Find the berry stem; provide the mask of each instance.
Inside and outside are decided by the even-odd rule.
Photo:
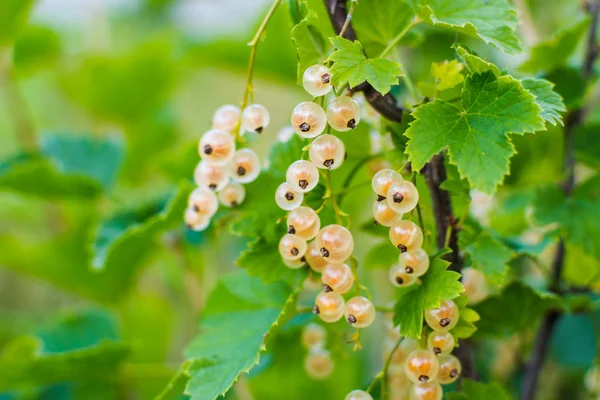
[[[247,79],[241,105],[241,112],[245,109],[248,104],[249,97],[253,102],[253,88],[252,84],[256,54],[261,38],[266,30],[268,24],[280,4],[281,4],[282,0],[274,0],[260,24],[253,37],[248,44],[251,48],[250,53],[248,70],[247,75]],[[236,139],[239,139],[241,132],[241,114],[238,123],[238,128],[236,131]]]
[[[407,33],[421,22],[416,16],[397,36],[392,39],[388,45],[380,54],[377,58],[383,58],[389,54],[398,44],[400,41]]]
[[[376,374],[373,380],[369,386],[366,391],[370,393],[374,388],[377,381],[381,380],[381,399],[384,400],[387,398],[387,372],[391,363],[392,356],[398,348],[404,339],[402,336],[396,343],[388,355],[380,372]]]
[[[336,198],[333,194],[332,189],[331,173],[329,169],[325,171],[326,185],[326,193],[324,198],[329,198],[336,217],[336,221],[339,225],[343,225],[341,216],[344,214],[339,207],[337,203]]]
[[[348,10],[344,24],[340,30],[338,36],[342,36],[343,37],[351,22],[353,13],[355,9],[355,7],[358,3],[358,0],[351,0],[350,8]]]
[[[531,400],[536,396],[538,378],[545,361],[549,343],[554,329],[560,316],[560,311],[554,309],[547,312],[539,327],[530,360],[526,366],[523,382],[522,393],[522,400]],[[566,176],[561,184],[563,192],[566,197],[570,196],[574,188],[575,182],[575,154],[574,150],[575,136],[578,129],[584,122],[586,115],[586,107],[584,103],[567,114],[564,131],[564,151],[563,170]],[[600,0],[592,0],[587,2],[587,12],[593,18],[589,29],[587,45],[582,67],[582,74],[587,84],[590,83],[593,73],[593,66],[600,50],[597,37],[600,9]],[[566,253],[565,237],[561,235],[552,265],[549,289],[556,294],[561,294],[561,279]]]

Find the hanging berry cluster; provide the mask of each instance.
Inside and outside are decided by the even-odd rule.
[[[204,133],[200,139],[198,149],[201,160],[197,165],[194,171],[194,181],[198,187],[191,193],[188,199],[188,206],[185,212],[184,219],[189,228],[196,231],[201,231],[207,228],[213,215],[217,212],[219,203],[226,207],[236,207],[242,203],[245,197],[245,190],[243,185],[254,181],[260,173],[261,167],[259,158],[255,152],[247,148],[236,149],[235,133],[250,131],[260,133],[271,122],[268,112],[264,106],[257,104],[252,104],[241,112],[239,107],[232,105],[223,105],[216,110],[212,119],[212,129]]]
[[[308,352],[304,362],[304,367],[307,374],[312,378],[318,380],[323,380],[330,376],[334,368],[334,363],[330,354],[325,348],[327,333],[325,328],[315,323],[309,323],[303,329],[301,338],[302,344]]]
[[[332,99],[325,110],[315,102],[304,102],[295,107],[291,116],[291,125],[294,131],[303,138],[314,139],[308,148],[309,160],[298,160],[290,165],[286,173],[286,182],[279,186],[275,195],[277,204],[284,210],[290,211],[287,218],[288,233],[282,237],[279,243],[279,251],[285,264],[291,268],[299,268],[306,264],[314,271],[322,274],[323,291],[318,294],[315,301],[314,312],[324,321],[330,323],[336,322],[344,315],[349,324],[357,328],[369,326],[375,319],[375,308],[370,300],[362,296],[356,296],[345,302],[342,295],[348,292],[355,284],[354,272],[346,262],[351,258],[354,247],[354,240],[349,230],[340,224],[332,224],[321,228],[318,213],[309,207],[303,206],[304,194],[315,188],[319,180],[319,169],[324,170],[326,174],[342,165],[345,158],[345,145],[339,138],[331,134],[322,134],[328,126],[339,132],[344,132],[354,129],[360,121],[360,105],[349,96],[340,96]],[[330,70],[324,65],[314,65],[306,70],[303,75],[303,86],[308,93],[314,96],[325,96],[332,90]]]

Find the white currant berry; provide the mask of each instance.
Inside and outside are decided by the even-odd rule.
[[[215,214],[218,208],[218,202],[217,197],[214,192],[208,189],[200,187],[193,190],[190,194],[188,198],[188,206],[198,213],[202,215],[206,215],[211,216]]]
[[[346,264],[328,264],[322,273],[321,279],[324,287],[324,291],[329,292],[333,291],[342,294],[348,292],[352,287],[354,283],[354,277],[352,269]]]
[[[305,260],[309,267],[314,271],[318,273],[322,273],[329,263],[326,258],[322,257],[320,250],[316,245],[315,240],[309,243],[305,256]]]
[[[411,400],[442,400],[443,396],[443,391],[439,383],[433,382],[428,383],[422,383],[413,385],[411,389]]]
[[[326,329],[322,326],[318,324],[311,322],[304,327],[302,331],[301,338],[301,342],[304,347],[308,350],[320,348],[323,348],[324,346],[327,335]]]
[[[270,116],[266,108],[259,104],[253,104],[248,106],[243,110],[242,115],[242,127],[244,131],[248,131],[260,133],[269,125],[270,121]]]
[[[390,187],[396,183],[403,181],[402,176],[397,172],[393,170],[385,168],[379,171],[373,176],[372,181],[372,188],[374,192],[378,195],[377,201],[381,201],[385,200]]]
[[[334,135],[326,134],[318,137],[311,144],[309,150],[309,158],[318,168],[334,170],[340,167],[344,161],[345,157],[345,148],[344,143]]]
[[[413,210],[417,205],[419,198],[417,189],[413,183],[409,181],[403,180],[395,183],[389,188],[386,196],[389,206],[395,211],[399,213],[407,213]]]
[[[287,183],[282,183],[277,189],[275,195],[275,199],[278,206],[282,209],[287,211],[292,210],[298,207],[302,204],[304,197],[304,193],[295,190],[292,186]]]
[[[361,118],[360,105],[355,100],[348,96],[341,96],[332,100],[327,107],[327,120],[331,127],[336,130],[342,132],[356,128]]]
[[[231,176],[234,181],[245,184],[254,181],[260,173],[261,166],[260,165],[260,160],[257,154],[253,151],[247,148],[236,151],[231,161]]]
[[[354,243],[352,235],[348,229],[340,225],[334,224],[325,227],[320,230],[315,239],[315,245],[320,250],[321,256],[331,263],[342,263],[350,257],[354,249]]]
[[[288,268],[293,269],[298,269],[302,268],[305,264],[306,263],[302,259],[290,259],[281,257],[283,262]]]
[[[420,228],[416,224],[411,221],[405,220],[401,220],[393,223],[390,228],[389,235],[390,240],[394,246],[398,248],[401,252],[412,251],[421,248],[423,243],[423,234]]]
[[[425,349],[417,349],[410,353],[407,358],[405,364],[405,374],[414,384],[426,383],[434,380],[437,376],[439,369],[439,362],[436,356],[432,351]]]
[[[418,249],[401,253],[399,257],[399,263],[404,269],[407,274],[411,274],[417,277],[421,276],[426,273],[429,267],[429,257],[427,253],[421,248]]]
[[[353,390],[352,392],[348,393],[344,400],[373,400],[372,396],[367,392],[362,390]]]
[[[286,234],[280,239],[279,246],[279,251],[282,258],[290,260],[298,260],[302,258],[306,252],[307,248],[306,241],[296,236],[290,234]]]
[[[320,229],[320,219],[317,213],[312,208],[304,206],[300,206],[289,213],[287,219],[288,233],[295,235],[304,240],[310,240],[314,238]]]
[[[244,201],[245,197],[245,190],[243,186],[237,183],[228,183],[218,194],[218,198],[221,203],[222,204],[227,207],[236,207],[240,205]]]
[[[199,153],[202,159],[208,163],[215,165],[223,165],[228,163],[233,157],[235,150],[235,142],[233,136],[227,132],[216,129],[212,129],[205,133],[204,133],[199,142]]]
[[[344,300],[340,293],[334,292],[320,292],[315,299],[315,305],[313,309],[313,313],[317,314],[322,321],[330,323],[338,321],[344,315]]]
[[[239,121],[241,112],[239,107],[232,105],[228,104],[222,106],[217,109],[213,115],[212,120],[212,128],[221,130],[227,132],[233,132]]]
[[[480,270],[475,269],[471,267],[461,269],[462,279],[462,283],[465,289],[465,293],[470,303],[475,303],[479,302],[488,296],[489,292],[488,286],[486,281],[485,276]]]
[[[310,94],[315,97],[322,96],[328,93],[332,90],[330,69],[322,64],[318,64],[310,67],[305,70],[302,81],[304,89]]]
[[[396,263],[390,267],[389,272],[389,277],[390,281],[394,286],[399,287],[407,287],[415,283],[418,277],[416,275],[407,273],[404,267],[400,263]]]
[[[447,331],[455,327],[459,319],[459,310],[455,303],[451,300],[443,300],[438,308],[426,309],[424,314],[426,323],[434,330],[439,331]]]
[[[328,351],[321,349],[317,349],[306,356],[304,364],[305,370],[310,377],[316,380],[321,380],[325,379],[330,376],[334,368],[334,364],[330,354]]]
[[[209,226],[210,222],[211,216],[206,214],[201,214],[196,212],[193,208],[189,207],[185,209],[184,220],[189,229],[196,231],[203,231]]]
[[[305,193],[310,191],[317,185],[319,178],[319,173],[316,166],[312,162],[305,160],[297,160],[288,167],[286,174],[286,181],[294,190]]]
[[[450,354],[453,349],[455,345],[455,341],[453,336],[449,332],[439,331],[434,331],[429,334],[427,341],[427,348],[437,355],[444,354]]]
[[[368,298],[361,296],[357,296],[352,298],[346,303],[344,312],[346,319],[351,326],[358,328],[364,328],[370,326],[375,319],[375,308],[372,302]]]
[[[226,186],[230,178],[230,168],[226,165],[216,165],[208,163],[204,160],[201,160],[197,165],[194,171],[194,179],[196,184],[201,187],[207,188],[214,191],[220,191]]]
[[[372,208],[372,213],[374,218],[377,223],[385,227],[389,227],[395,222],[402,219],[402,214],[399,214],[390,208],[386,201],[381,201],[383,202],[374,201]]]
[[[438,381],[442,384],[448,384],[452,383],[456,381],[460,375],[462,371],[462,367],[460,361],[456,357],[452,355],[445,354],[438,357],[440,365],[438,376]]]
[[[302,102],[294,108],[291,117],[291,125],[295,132],[302,137],[307,138],[314,138],[323,132],[326,126],[327,118],[325,111],[317,104],[313,102]]]

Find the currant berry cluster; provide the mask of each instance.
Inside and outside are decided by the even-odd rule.
[[[270,119],[269,114],[264,106],[257,104],[252,104],[241,112],[239,107],[232,105],[223,105],[216,110],[212,119],[212,129],[204,133],[200,139],[198,148],[201,159],[194,171],[194,181],[198,187],[191,193],[188,199],[188,206],[184,215],[185,222],[190,229],[197,231],[201,231],[207,228],[212,217],[217,211],[219,202],[226,207],[235,207],[241,204],[245,198],[244,184],[254,181],[260,173],[261,168],[259,158],[255,152],[247,148],[236,150],[235,136],[234,132],[241,125],[241,132],[252,131],[259,133],[269,124]]]
[[[299,268],[307,264],[314,272],[322,274],[323,291],[316,296],[314,311],[324,321],[330,323],[336,322],[344,315],[349,324],[357,328],[369,326],[375,318],[375,308],[369,299],[358,295],[345,302],[342,295],[348,292],[354,285],[354,272],[346,262],[352,255],[354,248],[354,240],[349,230],[338,224],[332,224],[321,228],[320,220],[316,211],[306,206],[302,206],[304,194],[315,188],[319,180],[319,170],[331,170],[339,168],[345,160],[345,147],[343,141],[331,134],[322,134],[328,126],[340,132],[348,131],[355,128],[360,120],[360,105],[349,96],[341,96],[333,99],[325,110],[315,102],[304,102],[295,107],[291,116],[291,128],[303,138],[312,139],[308,152],[310,160],[298,160],[291,164],[286,173],[286,182],[281,184],[276,191],[276,202],[282,209],[290,211],[287,218],[288,233],[282,237],[279,243],[279,251],[285,264],[291,268]],[[308,93],[314,96],[325,96],[332,90],[330,70],[324,65],[316,65],[307,69],[303,75],[303,86]]]
[[[334,368],[334,363],[329,352],[325,349],[325,345],[327,336],[327,332],[324,327],[315,323],[309,323],[303,329],[301,338],[302,344],[307,350],[308,352],[304,362],[304,366],[305,370],[310,377],[317,380],[325,379],[330,376]]]

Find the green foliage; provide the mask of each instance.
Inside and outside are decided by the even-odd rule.
[[[423,324],[423,313],[425,309],[439,307],[441,301],[454,298],[464,291],[462,284],[458,281],[460,274],[446,269],[450,264],[439,257],[432,258],[428,272],[420,278],[422,283],[413,285],[401,291],[394,308],[394,324],[399,325],[401,334],[405,336],[416,338],[420,338]]]
[[[393,247],[387,239],[385,242],[375,245],[370,249],[365,258],[364,262],[365,268],[370,269],[381,269],[385,268],[389,269],[392,265],[398,262],[399,253],[397,248]]]
[[[460,339],[465,339],[471,337],[477,330],[476,324],[480,317],[476,311],[468,307],[468,298],[463,294],[454,300],[459,309],[459,320],[456,326],[451,331],[453,336]]]
[[[352,42],[340,37],[335,37],[330,39],[331,42],[336,49],[329,57],[329,60],[333,62],[331,69],[332,77],[332,83],[337,87],[342,87],[347,84],[351,87],[355,87],[366,81],[372,85],[376,90],[382,94],[386,94],[390,90],[392,86],[398,83],[398,78],[401,74],[400,66],[398,64],[386,59],[379,58],[375,59],[366,57],[363,52],[362,45],[357,41]]]
[[[43,67],[50,66],[59,59],[60,51],[60,41],[58,36],[52,29],[41,26],[29,26],[20,34],[14,46],[13,57],[13,63],[18,72],[31,72]]]
[[[597,170],[600,169],[600,142],[598,139],[598,132],[600,132],[600,124],[595,124],[591,125],[584,125],[576,132],[576,140],[575,142],[577,159],[582,162]]]
[[[0,12],[0,48],[12,42],[28,19],[30,11],[35,0],[4,0]]]
[[[545,120],[553,125],[559,124],[563,125],[560,113],[565,112],[566,110],[561,98],[555,91],[553,91],[554,84],[544,79],[538,79],[529,78],[521,80],[523,87],[535,96],[536,102],[542,110],[541,116]]]
[[[462,392],[458,393],[449,393],[446,397],[450,400],[478,400],[482,399],[489,400],[509,400],[510,396],[505,391],[500,384],[495,382],[487,384],[467,379],[462,380]]]
[[[298,82],[301,82],[302,75],[306,69],[313,65],[323,62],[326,58],[324,34],[318,29],[318,16],[313,10],[309,9],[306,0],[297,1],[299,15],[303,18],[291,29],[291,37],[297,49],[298,65]]]
[[[215,399],[227,391],[242,373],[248,373],[259,361],[260,353],[265,347],[265,337],[286,318],[287,308],[295,305],[295,297],[287,285],[280,283],[265,285],[257,278],[251,278],[239,272],[223,278],[208,300],[200,327],[201,333],[189,346],[186,351],[186,356],[191,362],[186,370],[190,378],[185,391],[194,399]]]
[[[456,165],[462,177],[467,178],[472,186],[486,193],[493,192],[509,169],[509,159],[515,152],[507,134],[522,134],[544,129],[541,109],[535,102],[534,96],[524,89],[519,81],[509,76],[496,77],[492,72],[471,74],[465,81],[461,104],[457,106],[440,100],[421,106],[413,113],[415,120],[405,134],[410,140],[407,146],[407,151],[414,166],[419,170],[435,154],[447,147],[451,163]]]

